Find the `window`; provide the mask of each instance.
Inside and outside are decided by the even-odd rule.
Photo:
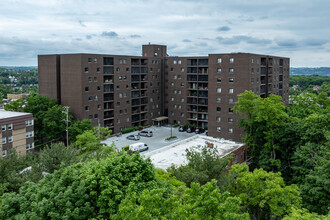
[[[122,98],[122,93],[119,93],[119,98]]]
[[[120,102],[118,102],[117,101],[116,106],[120,106]]]
[[[251,63],[254,63],[254,59],[252,57],[251,59]]]
[[[97,90],[100,91],[101,89],[101,87],[99,86],[97,86]]]
[[[219,76],[217,79],[217,82],[221,82],[221,78]]]
[[[174,75],[173,78],[176,79],[177,79],[177,75]]]
[[[97,58],[94,58],[94,62],[97,62]]]
[[[97,119],[98,118],[98,114],[94,114],[94,118]]]
[[[234,72],[234,68],[229,68],[229,72],[232,73]]]
[[[176,105],[175,103],[173,106],[173,107],[175,110],[177,106]]]
[[[130,118],[126,118],[126,122],[129,122],[130,120]]]
[[[120,119],[117,119],[117,123],[120,124]]]
[[[221,107],[217,107],[216,110],[217,112],[221,112]]]
[[[32,143],[26,145],[26,150],[30,150],[34,148],[33,143],[31,144]]]
[[[14,126],[12,124],[8,124],[8,126],[7,124],[8,130],[12,130],[12,126]]]
[[[89,119],[92,119],[93,118],[92,115],[89,115]]]
[[[173,93],[176,94],[177,92],[177,90],[173,90]]]
[[[181,84],[181,87],[185,86],[184,85],[183,81]]]
[[[182,72],[184,72],[184,68],[182,66],[181,71]]]
[[[91,62],[92,60],[92,58],[88,58],[88,62]]]
[[[174,70],[173,66],[172,68],[171,66],[170,71],[173,72]]]
[[[217,129],[218,133],[219,132],[221,131],[221,127],[218,126]]]
[[[126,80],[127,78],[127,76],[124,76],[123,79]]]
[[[222,68],[217,68],[217,72],[220,73],[222,72]]]
[[[98,100],[98,96],[96,96],[98,95],[94,96],[94,100],[97,101]]]
[[[236,164],[237,164],[239,160],[238,159],[238,155],[235,155],[235,159],[234,159]]]
[[[234,61],[234,58],[230,58],[229,61],[231,63],[235,62]]]
[[[153,98],[150,98],[150,102],[153,102]]]
[[[7,150],[3,150],[2,153],[2,157],[6,157],[7,153]]]
[[[230,123],[233,122],[233,118],[228,118],[228,122]]]
[[[181,60],[178,60],[178,64],[181,64],[182,63]]]
[[[119,80],[122,80],[122,76],[119,76]]]
[[[229,108],[228,111],[229,113],[233,113],[233,109],[231,108]]]
[[[92,100],[92,98],[94,97],[90,96],[89,95],[88,100]]]
[[[116,69],[116,72],[120,72],[120,68],[118,66]]]
[[[88,73],[88,67],[85,67],[84,69],[85,73]]]
[[[174,84],[172,81],[170,84],[173,88]]]
[[[181,90],[178,90],[178,94],[181,94]]]
[[[182,78],[181,75],[178,75],[178,79],[181,79]]]
[[[6,137],[3,137],[2,140],[2,144],[6,144]]]
[[[89,91],[89,87],[85,87],[85,90],[86,92]]]
[[[221,57],[220,59],[219,57],[217,60],[217,63],[221,63],[222,61]]]
[[[217,88],[217,93],[221,93],[221,88]]]
[[[216,121],[219,122],[221,122],[221,117],[217,116],[219,117],[216,117]]]
[[[98,104],[97,108],[99,109],[97,110],[101,110],[101,104]]]
[[[229,90],[229,93],[233,93],[234,91],[233,87],[232,89],[231,87]]]
[[[100,70],[100,67],[97,67],[97,71],[99,74]]]
[[[174,98],[172,96],[170,100],[173,101],[174,101]]]
[[[181,98],[181,102],[184,102],[184,98]]]
[[[32,126],[33,124],[33,120],[28,120],[25,122],[26,126]]]
[[[233,128],[229,128],[228,131],[229,133],[233,133]]]
[[[181,109],[183,107],[180,105],[178,105],[178,109]]]
[[[85,111],[89,111],[89,106],[85,106]]]
[[[88,77],[88,82],[92,82],[92,77]]]
[[[177,61],[175,60],[173,60],[173,64],[177,64]]]
[[[1,127],[2,131],[6,131],[6,125],[2,125]]]
[[[219,97],[217,97],[216,100],[217,103],[221,103],[221,98]]]
[[[26,132],[26,138],[33,137],[33,131],[29,131],[31,132]]]
[[[250,80],[252,84],[254,82],[254,78],[252,78]]]
[[[254,68],[251,68],[251,73],[254,73]]]
[[[97,82],[97,77],[94,77],[94,82]]]
[[[230,83],[234,82],[234,78],[229,78],[229,82],[232,82]]]
[[[229,103],[233,103],[233,101],[234,103],[233,98],[229,98]]]

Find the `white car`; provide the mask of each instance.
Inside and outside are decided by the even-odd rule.
[[[134,151],[132,152],[138,151],[140,152],[145,151],[149,149],[147,145],[147,144],[140,142],[142,143],[136,143],[129,145],[129,150]]]

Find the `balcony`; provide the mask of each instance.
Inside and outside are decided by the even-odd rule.
[[[140,121],[140,115],[133,115],[132,117],[132,121],[133,123],[139,121]]]
[[[267,92],[266,91],[266,86],[265,85],[261,85],[260,88],[260,94],[263,93]]]
[[[260,74],[262,75],[266,75],[267,72],[266,67],[261,67],[260,70],[261,71]]]
[[[201,105],[208,105],[208,99],[201,98],[203,99],[198,99],[198,104]]]
[[[107,111],[105,112],[104,113],[104,119],[107,119],[114,118],[114,114],[113,111]]]
[[[203,113],[208,112],[208,107],[200,106],[198,108],[198,112],[202,112]]]
[[[131,81],[134,82],[139,82],[140,80],[140,76],[138,75],[132,75],[131,77]]]
[[[190,66],[197,66],[197,59],[188,59],[187,61],[187,65]]]
[[[114,74],[114,67],[103,67],[103,74],[106,75],[110,74]]]
[[[190,91],[188,94],[188,96],[193,97],[197,97],[197,91]]]
[[[136,99],[132,100],[132,106],[139,106],[140,104],[140,99]]]
[[[198,74],[208,74],[208,67],[198,67]]]
[[[198,65],[201,66],[207,66],[208,64],[208,59],[199,59],[198,61]]]
[[[107,93],[114,92],[114,85],[112,84],[110,85],[104,85],[104,93]]]
[[[202,81],[207,82],[208,82],[208,75],[199,75],[198,77],[198,81],[202,82],[200,81],[204,82]]]
[[[187,104],[197,104],[197,98],[188,98],[187,100]]]
[[[148,104],[148,99],[146,96],[145,98],[141,98],[141,105],[145,105]]]
[[[131,69],[131,73],[134,74],[139,74],[140,72],[140,67],[132,67]]]
[[[190,74],[197,74],[197,67],[188,67],[187,69],[187,73]]]
[[[141,59],[141,65],[147,65],[148,64],[148,60],[146,59]]]
[[[107,101],[113,101],[114,100],[114,96],[113,93],[106,93],[108,94],[104,94],[104,99],[105,103]]]
[[[208,96],[208,91],[199,91],[198,93],[198,97],[203,98],[207,98]]]
[[[140,65],[140,60],[138,59],[131,59],[131,65]]]
[[[188,82],[191,81],[189,82],[193,81],[197,81],[197,75],[187,75],[187,80]]]
[[[266,66],[267,64],[266,58],[261,58],[261,66]]]
[[[103,57],[103,65],[114,65],[114,61],[113,57]]]
[[[104,110],[107,110],[114,109],[114,103],[112,102],[113,103],[108,102],[106,103],[104,103]]]

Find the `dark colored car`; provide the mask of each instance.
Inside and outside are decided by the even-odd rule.
[[[188,127],[187,129],[187,133],[190,133],[195,132],[195,127]]]
[[[196,128],[195,131],[196,134],[204,133],[205,131],[205,129],[201,128]]]
[[[187,130],[188,127],[186,126],[180,126],[179,128],[179,132],[183,132]]]
[[[148,130],[143,131],[139,132],[139,134],[140,136],[151,137],[153,136],[153,132]]]
[[[135,141],[140,140],[140,136],[136,135],[131,135],[127,136],[127,139],[132,140],[137,140]]]

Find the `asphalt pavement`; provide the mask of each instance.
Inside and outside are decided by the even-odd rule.
[[[116,147],[120,150],[122,147],[135,143],[142,142],[148,145],[149,149],[148,152],[164,147],[176,142],[193,136],[197,134],[193,133],[181,132],[178,131],[178,126],[177,128],[165,127],[161,127],[153,126],[151,127],[143,130],[151,130],[153,133],[153,137],[148,137],[140,136],[140,140],[136,141],[132,140],[128,140],[126,137],[130,135],[136,135],[140,132],[138,131],[132,132],[125,134],[124,134],[119,137],[112,137],[106,140],[102,141],[102,143],[104,143],[108,145],[109,146],[114,143]],[[177,139],[169,141],[164,140],[171,136],[171,129],[172,131],[172,136],[177,136]]]

